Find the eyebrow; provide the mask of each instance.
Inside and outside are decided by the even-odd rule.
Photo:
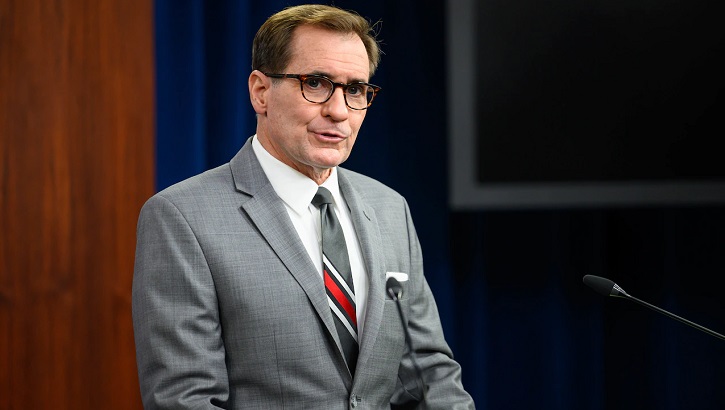
[[[326,77],[330,79],[334,79],[332,75],[328,73],[320,71],[314,71],[307,74],[310,75],[317,75]],[[358,79],[354,78],[345,84],[360,83],[368,83],[368,80],[362,79]]]

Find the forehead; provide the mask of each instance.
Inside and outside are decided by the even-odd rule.
[[[331,76],[335,79],[348,80],[369,80],[369,61],[365,47],[359,36],[354,33],[341,33],[314,26],[300,26],[295,29],[291,44],[291,57],[288,67],[288,72],[305,74],[316,73],[325,74]]]

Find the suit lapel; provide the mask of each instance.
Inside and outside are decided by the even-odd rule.
[[[380,232],[375,212],[365,201],[364,197],[349,183],[344,170],[338,168],[340,189],[350,209],[352,219],[361,247],[369,279],[367,310],[364,329],[360,343],[360,353],[357,365],[357,372],[366,365],[367,361],[374,352],[372,350],[378,335],[383,314],[385,299],[385,266],[383,246]]]
[[[235,157],[230,161],[230,165],[237,190],[251,196],[240,206],[250,218],[279,258],[303,289],[318,315],[337,345],[337,349],[341,352],[340,344],[330,309],[328,304],[323,282],[298,236],[281,199],[277,195],[262,169],[253,151],[250,138]],[[345,362],[340,352],[340,359]]]

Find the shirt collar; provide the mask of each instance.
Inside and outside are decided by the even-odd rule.
[[[292,210],[300,215],[307,210],[313,198],[317,191],[318,186],[313,180],[275,158],[260,144],[255,134],[252,143],[252,148],[262,168],[277,194]],[[336,203],[340,205],[341,197],[338,180],[337,167],[331,168],[331,173],[325,182],[321,185],[330,190]]]

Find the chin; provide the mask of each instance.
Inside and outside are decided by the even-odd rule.
[[[343,155],[342,153],[338,153],[335,155],[324,155],[317,158],[317,161],[313,161],[321,168],[332,168],[341,164],[348,158],[348,155]]]

